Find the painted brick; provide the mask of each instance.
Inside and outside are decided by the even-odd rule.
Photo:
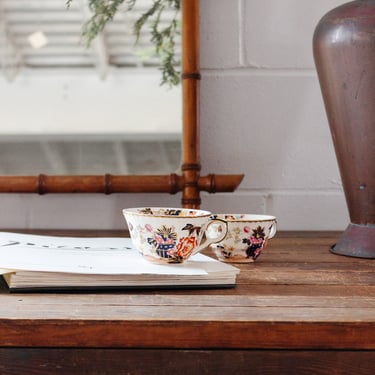
[[[319,87],[315,75],[287,75],[269,74],[265,75],[235,74],[204,76],[202,81],[201,106],[204,110],[201,114],[201,151],[204,171],[219,173],[245,173],[246,177],[241,186],[242,189],[340,189],[340,178],[324,109],[321,100]]]
[[[348,215],[343,195],[339,193],[329,192],[317,192],[297,191],[283,192],[279,191],[265,192],[261,192],[245,191],[241,190],[235,194],[228,195],[223,193],[204,196],[204,207],[212,212],[223,213],[246,213],[267,214],[277,216],[278,230],[336,230],[340,231],[344,229],[349,222]]]
[[[238,0],[201,0],[200,18],[201,20],[200,25],[201,37],[200,41],[201,45],[200,60],[201,68],[219,68],[238,67],[240,62],[239,41],[239,31],[240,33],[239,21]]]
[[[245,65],[249,66],[273,68],[314,68],[312,53],[312,37],[315,27],[322,16],[329,10],[344,3],[344,0],[316,0],[312,1],[290,0],[244,0],[243,24],[244,56]]]
[[[226,214],[235,213],[245,213],[262,214],[266,213],[266,196],[261,193],[246,192],[242,191],[235,194],[227,193],[221,193],[211,194],[203,193],[202,196],[203,208],[210,211],[214,213],[228,213]]]
[[[343,194],[338,193],[318,192],[307,192],[287,192],[289,193],[275,192],[270,194],[267,200],[267,211],[278,217],[278,228],[281,230],[337,230],[341,231],[345,229],[349,222],[349,218]]]
[[[61,194],[54,194],[41,196],[32,194],[1,194],[0,199],[2,210],[2,215],[0,215],[0,224],[1,228],[24,229],[97,229],[101,230],[112,229],[126,229],[125,221],[122,214],[122,209],[127,207],[152,206],[159,206],[180,207],[180,195],[158,194],[114,194],[110,195],[98,194],[71,194],[67,195]]]

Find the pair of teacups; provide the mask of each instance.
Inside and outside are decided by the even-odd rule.
[[[213,214],[209,211],[181,208],[153,207],[142,207],[140,208],[128,208],[123,210],[133,244],[146,259],[158,263],[181,263],[185,261],[191,256],[210,246],[220,261],[238,263],[244,263],[253,262],[267,245],[268,240],[276,234],[276,217],[267,215],[239,214]]]

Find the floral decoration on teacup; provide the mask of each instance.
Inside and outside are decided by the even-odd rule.
[[[210,245],[223,239],[227,232],[227,225],[225,221],[218,219],[212,219],[210,211],[180,208],[146,207],[139,208],[128,208],[123,210],[133,244],[144,257],[151,261],[161,263],[182,263],[191,256],[197,253]],[[206,235],[206,231],[210,228],[210,239]]]
[[[239,263],[247,263],[255,261],[266,247],[268,242],[276,233],[276,219],[274,216],[266,215],[240,214],[221,214],[217,215],[213,215],[212,218],[226,220],[228,227],[227,235],[222,241],[211,246],[219,260],[226,262]]]

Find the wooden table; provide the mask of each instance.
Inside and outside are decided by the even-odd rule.
[[[336,240],[338,233],[305,233],[279,233],[255,264],[240,265],[241,271],[236,288],[225,290],[123,292],[95,294],[10,294],[3,288],[0,293],[0,375],[45,374],[108,374],[112,375],[131,374],[327,374],[375,374],[375,261],[338,256],[330,253],[329,248]],[[95,235],[122,235],[116,232]]]

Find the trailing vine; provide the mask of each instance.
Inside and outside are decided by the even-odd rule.
[[[180,73],[178,69],[179,63],[176,59],[175,49],[176,43],[176,39],[180,34],[180,24],[179,20],[181,0],[150,0],[151,5],[149,9],[142,14],[135,22],[133,26],[133,30],[135,37],[135,41],[138,42],[142,31],[147,25],[150,26],[150,40],[155,47],[156,56],[160,59],[160,67],[162,74],[161,85],[177,86],[180,82]],[[129,12],[136,6],[137,0],[88,0],[88,5],[92,15],[90,19],[83,25],[82,32],[82,36],[88,47],[98,34],[102,32],[106,24],[112,20],[119,9],[120,5],[124,4],[124,11]],[[172,12],[173,15],[171,21],[166,25],[161,22],[163,12]],[[73,0],[66,0],[67,7],[70,6]]]

